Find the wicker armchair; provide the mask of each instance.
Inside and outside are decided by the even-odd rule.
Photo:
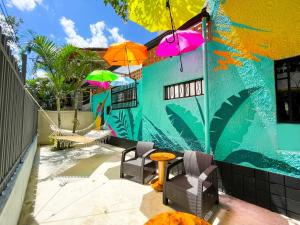
[[[219,202],[218,190],[217,171],[217,166],[213,165],[213,156],[209,155],[199,152],[189,151],[185,151],[183,159],[175,161],[174,163],[169,165],[167,168],[165,179],[163,197],[163,202],[166,206],[168,203],[168,199],[176,203],[197,216],[202,217],[207,213],[214,204]],[[169,176],[171,171],[174,167],[180,165],[178,164],[183,163],[183,171],[180,172],[182,173],[171,178]]]
[[[136,146],[130,148],[123,151],[121,160],[120,177],[124,179],[124,174],[127,175],[131,176],[136,177],[138,182],[142,184],[144,184],[145,180],[149,175],[153,176],[156,172],[156,163],[149,158],[150,154],[156,151],[156,150],[152,148],[154,147],[154,143],[150,142],[141,142],[139,141]],[[130,151],[135,151],[135,155],[133,158],[126,160],[125,158],[127,153],[132,152]]]

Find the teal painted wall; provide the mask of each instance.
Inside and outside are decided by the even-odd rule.
[[[213,40],[208,43],[209,86],[210,106],[211,146],[215,159],[241,165],[296,177],[300,177],[300,125],[286,124],[278,124],[276,120],[276,104],[274,74],[274,61],[264,56],[247,52],[241,52],[236,46],[241,47],[238,39],[232,31],[233,23],[226,16],[219,12],[217,3],[212,13],[213,29]],[[143,140],[154,141],[157,147],[179,151],[183,151],[189,149],[201,151],[204,149],[203,109],[204,111],[203,96],[169,100],[164,100],[164,86],[195,79],[202,77],[202,53],[201,48],[196,51],[182,55],[184,70],[181,74],[178,57],[169,58],[159,62],[143,68],[142,73],[143,77],[138,83],[138,107],[124,110],[113,110],[110,116],[105,115],[105,119],[116,136],[127,138],[133,140]],[[93,96],[93,111],[95,111],[97,104],[103,100],[106,93]],[[230,31],[233,36],[228,40],[228,36],[222,37],[224,31]],[[110,105],[110,98],[106,105]],[[226,39],[228,42],[219,42]]]
[[[108,116],[107,111],[107,106],[111,106],[111,94],[109,90],[103,93],[94,95],[92,97],[92,110],[96,118],[96,113],[97,107],[99,103],[103,103],[105,98],[107,97],[107,100],[105,104],[104,120],[107,124],[107,128],[112,130],[113,135],[116,136],[133,140],[142,140],[142,98],[142,81],[138,81],[137,87],[138,97],[138,107],[120,110],[112,110]]]
[[[284,151],[291,151],[300,152],[300,125],[294,124],[278,124],[277,128],[278,140],[278,146],[279,150]]]
[[[146,140],[155,140],[157,146],[161,148],[171,149],[179,151],[186,149],[199,150],[204,150],[204,137],[203,122],[201,114],[203,114],[202,110],[203,106],[203,96],[168,100],[164,100],[164,86],[177,83],[196,79],[202,77],[201,51],[199,50],[192,53],[187,54],[182,57],[184,70],[183,72],[179,72],[179,62],[178,57],[175,57],[161,61],[144,68],[142,73],[143,77],[143,138]]]

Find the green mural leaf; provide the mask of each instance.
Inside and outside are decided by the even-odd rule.
[[[295,175],[300,175],[300,170],[292,166],[285,162],[278,160],[270,158],[261,153],[259,153],[247,150],[238,150],[231,153],[231,154],[226,157],[224,161],[231,163],[237,164],[244,163],[249,163],[258,168],[266,168],[273,169],[281,171],[285,173],[291,173]]]
[[[197,97],[195,97],[197,106],[202,120],[203,125],[205,125],[205,121],[203,112],[201,106]]]
[[[128,119],[130,124],[131,132],[131,136],[133,140],[134,138],[134,121],[133,114],[131,110],[132,109],[127,109]]]
[[[226,100],[216,112],[211,122],[210,128],[211,136],[211,143],[212,151],[214,152],[216,148],[218,142],[223,132],[227,125],[230,121],[233,116],[244,102],[249,98],[251,94],[260,89],[260,87],[254,87],[256,88],[251,88],[243,90],[239,92],[239,96],[233,95]],[[247,131],[245,128],[243,132],[236,131],[235,135],[238,134],[242,136],[237,139],[241,139]],[[243,127],[249,127],[251,123],[250,124],[248,120],[248,125]],[[241,125],[240,128],[242,127]]]
[[[138,130],[137,140],[139,141],[143,140],[143,134],[142,136],[143,128],[143,121],[141,117]]]
[[[118,116],[114,115],[112,116],[114,120],[114,122],[116,125],[116,132],[118,136],[125,138],[129,138],[128,131],[128,126],[127,122],[126,117],[122,110],[120,110]]]
[[[172,140],[159,128],[151,121],[146,117],[145,116],[145,120],[150,124],[152,128],[151,130],[147,130],[147,132],[149,132],[152,138],[152,139],[157,147],[164,149],[182,150],[183,148],[179,144]]]
[[[168,115],[170,121],[173,126],[188,145],[192,150],[200,150],[202,151],[204,149],[201,143],[200,144],[200,140],[204,140],[204,136],[203,125],[195,116],[193,116],[191,112],[182,107],[178,105],[172,104],[170,104],[166,106],[166,111]]]

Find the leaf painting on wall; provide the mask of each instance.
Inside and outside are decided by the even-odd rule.
[[[115,121],[114,122],[116,129],[117,134],[119,137],[128,138],[129,134],[128,133],[128,125],[125,113],[124,114],[123,110],[120,110],[118,114],[119,115],[114,115],[112,116]]]
[[[181,145],[180,145],[175,141],[170,139],[166,133],[165,133],[159,128],[150,120],[146,117],[145,118],[145,122],[146,122],[150,125],[150,129],[145,129],[150,135],[156,146],[160,148],[165,149],[179,150],[179,151],[183,149]]]
[[[203,111],[199,101],[197,97],[195,97],[196,102],[198,110],[200,114],[200,116],[202,120],[202,124],[205,125],[205,121]]]
[[[214,152],[218,143],[218,142],[226,127],[234,115],[245,101],[249,98],[251,94],[260,89],[260,87],[254,87],[256,88],[251,88],[240,91],[238,95],[233,95],[227,99],[215,113],[211,122],[210,127],[211,139],[211,143],[212,151]],[[243,128],[243,129],[239,131],[237,130],[234,135],[237,140],[241,140],[243,136],[247,133],[248,127],[252,124],[245,120],[244,126],[240,126],[236,128]],[[254,115],[255,111],[254,113],[253,111],[253,117]],[[247,129],[244,128],[246,127]]]
[[[190,149],[195,150],[199,150],[203,151],[204,149],[203,145],[201,144],[200,140],[204,141],[204,136],[203,123],[199,122],[198,118],[194,116],[191,112],[180,106],[175,104],[170,104],[166,106],[166,111],[168,115],[168,117],[170,121],[173,126],[184,140],[186,142]]]
[[[127,109],[128,120],[130,125],[130,130],[131,138],[134,139],[134,129],[135,125],[134,127],[135,124],[132,111],[129,107],[129,109]]]
[[[135,117],[135,130],[134,132],[135,136],[135,140],[140,141],[144,140],[143,139],[143,125],[142,110],[140,109]]]
[[[292,166],[285,162],[278,160],[270,158],[261,153],[251,151],[247,150],[237,150],[228,155],[224,160],[226,162],[237,164],[245,163],[243,162],[249,163],[258,168],[263,168],[267,169],[270,168],[278,170],[285,173],[289,173],[294,174],[300,176],[300,170]]]

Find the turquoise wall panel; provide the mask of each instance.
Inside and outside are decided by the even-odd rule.
[[[278,124],[277,128],[278,140],[278,144],[279,150],[286,151],[291,151],[300,152],[300,125],[296,124],[284,124],[280,123],[282,124]]]
[[[104,120],[108,129],[112,130],[113,136],[117,136],[122,138],[126,138],[130,140],[142,140],[142,94],[142,81],[138,81],[137,85],[138,99],[138,106],[134,108],[131,108],[119,110],[112,110],[110,114],[107,114],[106,108],[111,105],[111,92],[107,91],[103,93],[94,95],[92,99],[92,110],[95,117],[96,117],[96,111],[98,103],[103,103],[105,98],[108,97],[105,106]]]
[[[170,149],[180,151],[187,149],[199,150],[200,151],[204,149],[204,137],[202,109],[203,109],[203,96],[169,100],[164,100],[164,86],[191,80],[202,78],[202,74],[201,51],[199,50],[189,54],[185,54],[182,58],[183,62],[183,72],[180,72],[179,59],[178,57],[169,58],[144,68],[142,73],[143,77],[143,127],[143,138],[146,140],[154,140],[157,146],[161,148]]]

